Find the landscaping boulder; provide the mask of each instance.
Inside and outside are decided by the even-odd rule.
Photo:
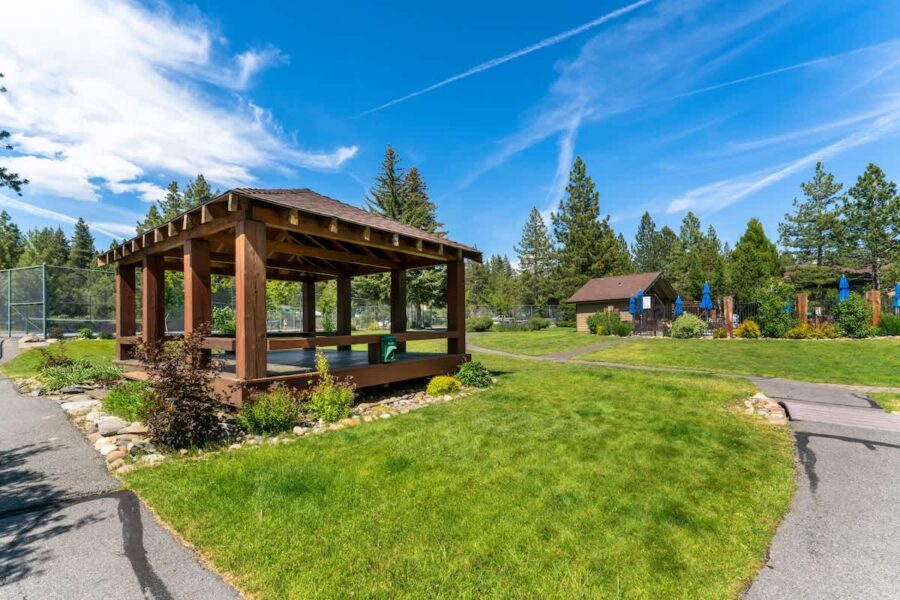
[[[89,399],[82,399],[78,400],[68,401],[61,404],[61,408],[69,415],[79,415],[89,413],[95,408],[99,406],[99,402],[97,400]]]
[[[100,419],[98,423],[98,430],[101,435],[111,435],[128,426],[128,423],[119,417],[107,416]]]
[[[66,386],[59,390],[61,394],[83,394],[88,388],[78,385],[69,385],[71,386]]]

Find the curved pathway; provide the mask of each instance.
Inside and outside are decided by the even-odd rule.
[[[196,556],[164,529],[134,494],[121,488],[121,484],[107,472],[103,458],[91,448],[78,430],[70,424],[57,402],[41,397],[21,397],[8,380],[0,379],[0,599],[38,599],[113,598],[127,600],[164,600],[206,598],[239,599],[239,594],[201,564]],[[15,341],[6,340],[4,361],[15,353]]]
[[[895,558],[900,554],[900,416],[885,413],[866,396],[868,391],[897,389],[890,388],[811,383],[730,373],[715,373],[686,369],[630,365],[574,359],[581,353],[551,356],[527,356],[469,345],[467,350],[522,359],[651,371],[679,372],[746,378],[787,408],[800,466],[796,473],[797,491],[788,514],[774,536],[766,562],[744,595],[747,600],[778,600],[811,597],[820,600],[856,598],[877,599],[897,599],[900,588],[900,573]]]

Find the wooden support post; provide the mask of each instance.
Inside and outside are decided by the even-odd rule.
[[[872,318],[871,322],[871,326],[874,327],[878,326],[880,319],[882,307],[880,290],[870,290],[866,292],[866,299],[871,311]]]
[[[302,296],[302,309],[303,329],[306,334],[310,336],[315,336],[316,330],[316,314],[315,281],[308,280],[303,283]]]
[[[186,334],[193,332],[204,324],[211,325],[212,313],[210,262],[210,246],[208,240],[198,239],[188,239],[184,245],[184,328]]]
[[[448,354],[465,354],[465,268],[464,259],[447,263],[447,331],[455,332],[458,336],[448,339]]]
[[[407,331],[407,273],[405,269],[391,269],[390,298],[390,330],[392,334],[403,333]],[[398,352],[406,352],[406,342],[397,342]]]
[[[132,357],[130,348],[121,345],[121,338],[136,335],[135,270],[135,265],[124,265],[118,264],[116,276],[116,335],[117,339],[116,346],[116,360],[126,360]]]
[[[724,297],[723,301],[724,323],[724,327],[729,338],[733,338],[733,318],[734,308],[733,297],[729,295]]]
[[[351,277],[339,277],[336,282],[337,306],[337,335],[342,336],[347,336],[351,335],[351,318],[352,314],[351,281]],[[353,347],[349,345],[337,346],[337,351],[350,351]]]
[[[236,225],[235,254],[236,322],[236,377],[241,380],[254,379],[266,376],[267,359],[266,328],[266,225],[261,222],[242,218]]]
[[[798,293],[796,297],[797,312],[798,318],[800,324],[808,324],[808,293]]]
[[[165,274],[162,256],[148,255],[143,258],[142,269],[142,337],[144,343],[150,344],[159,343],[164,339],[165,329]]]

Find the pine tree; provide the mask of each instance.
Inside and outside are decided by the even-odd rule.
[[[211,200],[215,197],[219,195],[219,191],[214,192],[205,178],[202,174],[198,174],[194,180],[189,182],[186,186],[182,198],[182,211],[198,206]]]
[[[674,281],[674,275],[679,254],[678,253],[679,241],[678,236],[669,226],[663,226],[658,233],[657,240],[659,247],[660,269],[667,277],[670,281]]]
[[[662,262],[660,237],[655,224],[648,211],[642,215],[635,238],[635,242],[631,249],[636,269],[641,272],[650,272],[662,270]]]
[[[148,210],[147,214],[143,220],[137,222],[136,227],[136,234],[140,235],[163,224],[165,222],[160,213],[157,205],[155,202]]]
[[[19,174],[9,171],[7,167],[0,166],[0,188],[4,187],[8,187],[21,196],[21,192],[22,186],[29,183],[28,179],[21,178]],[[10,136],[10,132],[4,130],[0,130],[0,147],[11,151],[14,147],[6,141]],[[8,90],[0,84],[0,93],[4,93]],[[0,78],[4,77],[3,73],[0,73]]]
[[[466,300],[468,306],[475,307],[479,307],[486,306],[487,302],[486,299],[489,282],[489,269],[487,265],[469,260],[466,264],[465,278]]]
[[[754,218],[748,222],[746,231],[735,246],[732,252],[732,288],[737,301],[748,302],[754,301],[757,292],[767,286],[772,279],[781,275],[781,266],[775,244],[769,240],[760,221]]]
[[[444,224],[438,222],[436,216],[436,205],[430,201],[426,183],[415,166],[411,166],[402,184],[403,203],[404,207],[401,221],[430,233],[435,233],[439,235],[446,235],[446,232],[439,230]]]
[[[83,218],[79,218],[75,225],[69,253],[68,266],[72,267],[85,269],[93,266],[96,253],[93,237],[88,226]]]
[[[399,158],[393,148],[389,145],[386,149],[380,172],[375,178],[375,183],[371,189],[366,201],[370,212],[395,220],[402,222],[405,207],[404,196],[404,186],[405,174]]]
[[[604,276],[620,270],[624,262],[621,246],[609,224],[609,215],[600,220],[599,197],[593,181],[586,171],[586,166],[580,156],[575,159],[566,189],[566,196],[560,203],[559,210],[551,215],[554,236],[558,245],[557,281],[556,290],[558,299],[565,299],[592,277]]]
[[[871,271],[873,289],[880,289],[882,272],[886,265],[900,256],[900,199],[895,182],[887,180],[885,174],[877,165],[870,163],[853,187],[848,190],[848,196],[842,205],[843,225],[846,229],[843,248],[849,258]]]
[[[58,228],[54,229],[47,227],[46,228],[29,230],[25,237],[23,251],[19,259],[19,266],[34,266],[44,264],[55,266],[65,266],[69,257],[69,243],[62,229]]]
[[[824,170],[822,162],[817,162],[813,179],[800,185],[806,199],[802,201],[795,198],[793,202],[794,212],[785,214],[785,221],[779,225],[780,239],[781,245],[790,250],[793,258],[800,263],[815,261],[816,266],[820,267],[835,254],[838,244],[840,221],[837,207],[842,200],[841,192],[843,185],[834,181],[834,175]]]
[[[18,227],[12,220],[9,214],[4,209],[0,214],[0,269],[9,269],[17,266],[21,255],[23,251],[23,242],[21,233]]]
[[[525,224],[520,242],[515,248],[519,261],[520,281],[524,302],[530,305],[545,306],[549,298],[553,268],[554,249],[544,220],[537,208],[533,207]]]

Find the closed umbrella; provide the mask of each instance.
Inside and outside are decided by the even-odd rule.
[[[842,275],[839,284],[839,295],[838,297],[839,301],[848,300],[850,293],[850,288],[849,283],[845,275]]]
[[[704,284],[700,306],[702,310],[708,311],[714,308],[714,305],[711,296],[711,292],[710,287],[708,282],[705,282]]]
[[[791,302],[787,301],[785,304],[785,310],[786,314],[790,316],[791,315],[793,314],[793,306]]]
[[[632,295],[629,299],[629,313],[633,315],[635,315],[637,311],[636,306],[636,299],[634,295]]]
[[[893,306],[895,310],[895,312],[900,311],[900,282],[898,282],[895,287]]]
[[[675,303],[674,312],[676,317],[683,315],[683,304],[682,300],[680,296],[677,296]],[[900,286],[900,284],[897,285]]]

